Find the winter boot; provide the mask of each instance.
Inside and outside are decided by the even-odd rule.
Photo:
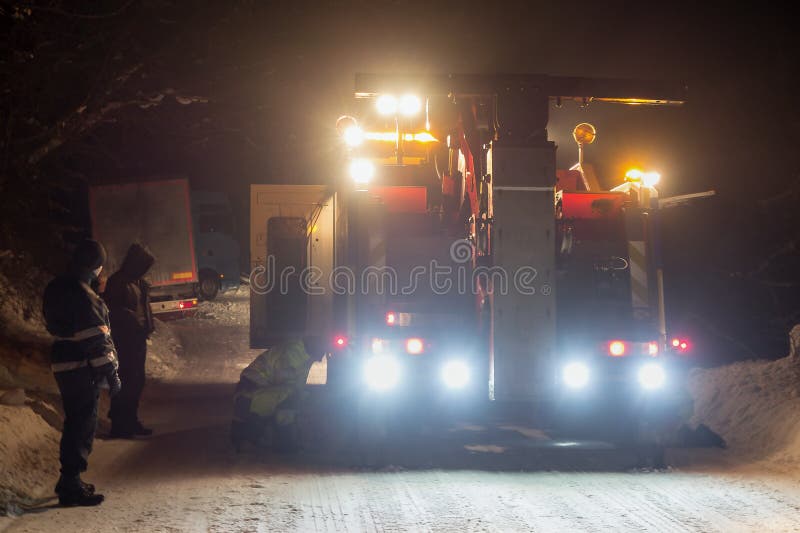
[[[55,493],[59,494],[70,489],[69,484],[62,476],[57,483],[54,490]],[[78,483],[80,487],[86,492],[90,494],[95,494],[95,487],[93,484],[87,483],[82,480],[78,477]]]
[[[112,420],[112,426],[110,431],[108,437],[112,439],[130,439],[134,438],[135,434],[135,428],[130,425],[114,424]]]
[[[79,476],[71,477],[66,477],[62,475],[56,486],[56,492],[58,495],[60,505],[65,506],[96,506],[103,502],[104,498],[103,494],[96,494],[92,485],[82,482]]]
[[[137,420],[134,426],[133,431],[134,435],[139,436],[150,436],[153,434],[153,430],[144,426],[141,422]]]
[[[100,504],[104,501],[104,497],[102,494],[94,493],[90,493],[81,488],[65,491],[58,494],[59,504],[66,507],[79,506],[96,506]]]

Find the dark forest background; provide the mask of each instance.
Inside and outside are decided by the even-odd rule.
[[[796,159],[800,114],[796,98],[798,67],[790,8],[679,3],[478,2],[346,1],[310,2],[106,0],[95,2],[49,1],[0,3],[0,253],[23,255],[45,269],[59,268],[67,245],[86,229],[86,186],[168,174],[188,175],[194,188],[227,192],[238,209],[242,242],[246,244],[248,188],[251,183],[329,181],[339,178],[339,149],[334,127],[336,118],[350,109],[355,72],[444,73],[518,73],[679,80],[689,85],[689,103],[681,108],[620,107],[594,103],[585,108],[569,103],[552,112],[549,132],[559,145],[559,166],[570,166],[578,155],[569,134],[577,121],[592,121],[599,137],[586,154],[608,186],[619,182],[628,163],[661,170],[663,196],[715,189],[716,198],[664,213],[668,318],[671,331],[693,336],[699,363],[710,364],[756,356],[779,357],[787,353],[786,331],[800,320],[800,174]]]

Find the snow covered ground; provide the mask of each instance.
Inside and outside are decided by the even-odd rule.
[[[800,353],[775,362],[757,361],[692,372],[690,385],[695,401],[694,423],[705,423],[729,442],[729,450],[706,450],[709,461],[698,455],[690,465],[659,472],[629,471],[612,466],[590,472],[562,455],[596,453],[540,448],[548,437],[532,428],[501,428],[516,433],[513,442],[527,444],[533,452],[510,457],[515,468],[474,469],[481,456],[487,464],[503,457],[509,441],[494,440],[499,433],[474,430],[459,455],[440,460],[437,467],[370,469],[259,454],[234,455],[228,440],[232,389],[240,370],[260,352],[249,349],[247,291],[242,291],[202,304],[196,317],[160,325],[152,342],[148,370],[155,379],[144,393],[143,419],[157,430],[152,438],[132,441],[97,441],[86,479],[97,483],[109,499],[100,509],[58,509],[50,502],[28,509],[37,498],[50,496],[57,473],[57,432],[34,411],[34,396],[23,406],[0,406],[0,494],[24,504],[16,509],[24,514],[16,520],[0,519],[0,530],[35,532],[58,531],[360,531],[403,530],[516,531],[523,530],[792,531],[800,529],[800,400],[797,393]],[[465,458],[472,467],[457,466]]]

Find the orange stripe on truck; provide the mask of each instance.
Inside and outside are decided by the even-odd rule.
[[[171,273],[171,279],[176,280],[192,279],[194,277],[193,272],[179,272],[175,273]]]

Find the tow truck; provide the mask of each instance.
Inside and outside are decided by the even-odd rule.
[[[656,173],[633,170],[621,186],[602,191],[592,167],[583,160],[583,149],[597,134],[591,124],[580,124],[573,133],[579,148],[579,162],[569,170],[556,170],[556,147],[546,134],[550,106],[568,100],[643,105],[682,105],[687,92],[683,84],[528,75],[487,76],[477,75],[413,76],[358,74],[355,85],[357,113],[340,117],[336,128],[346,148],[344,164],[350,173],[333,183],[317,186],[253,185],[251,189],[251,288],[251,345],[259,348],[287,335],[321,335],[332,340],[327,379],[330,389],[354,392],[364,410],[415,403],[425,411],[490,402],[544,406],[560,420],[593,418],[600,407],[638,430],[678,394],[679,380],[666,333],[663,287],[657,236],[658,208],[670,200],[658,198]]]

